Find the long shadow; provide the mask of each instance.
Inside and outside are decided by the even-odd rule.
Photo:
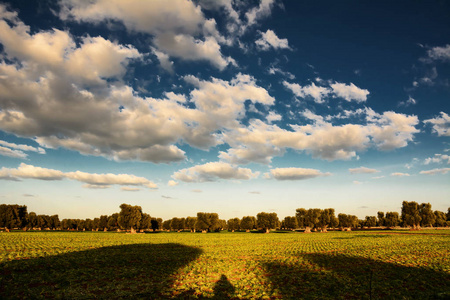
[[[265,264],[270,280],[282,295],[283,299],[450,299],[450,274],[445,272],[426,268],[400,266],[394,263],[381,262],[371,259],[339,254],[303,254],[304,262],[297,265],[288,265],[271,261]]]
[[[179,244],[169,243],[167,244],[137,244],[107,247],[40,258],[12,261],[0,264],[0,299],[35,299],[60,298],[64,299],[123,298],[134,298],[157,299],[166,298],[165,293],[173,281],[172,274],[200,256],[202,252],[200,249]]]

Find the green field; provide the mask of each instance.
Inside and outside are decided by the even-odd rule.
[[[90,298],[122,298],[163,299],[168,298],[185,299],[342,299],[447,299],[450,294],[450,230],[424,230],[419,232],[399,231],[335,232],[306,234],[293,232],[264,234],[252,233],[154,233],[132,235],[120,233],[90,232],[22,232],[0,233],[0,299],[29,298],[65,298],[69,299]]]

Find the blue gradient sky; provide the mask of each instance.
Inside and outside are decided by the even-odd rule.
[[[401,201],[430,202],[435,210],[446,211],[450,204],[450,25],[450,3],[442,1],[247,1],[174,0],[169,8],[166,1],[99,1],[83,2],[66,0],[53,2],[23,1],[0,1],[0,202],[24,204],[37,213],[59,214],[60,218],[90,218],[117,212],[121,203],[139,205],[152,216],[165,218],[192,216],[200,211],[217,212],[222,219],[256,214],[261,211],[276,212],[281,217],[295,214],[295,208],[335,208],[337,212],[354,214],[361,218],[379,211],[400,211]]]

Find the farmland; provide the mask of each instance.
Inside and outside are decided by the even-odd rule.
[[[213,299],[312,299],[316,298],[351,299],[413,298],[420,299],[449,297],[450,293],[450,230],[424,230],[420,231],[381,231],[335,232],[305,234],[292,232],[263,234],[251,233],[174,233],[131,234],[103,232],[22,232],[0,233],[0,298],[118,298],[129,297],[151,299],[169,298],[182,299],[190,298]]]

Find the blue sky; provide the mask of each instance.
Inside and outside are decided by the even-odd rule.
[[[450,204],[450,40],[450,4],[442,1],[283,1],[183,0],[123,1],[100,0],[87,2],[65,0],[52,2],[24,1],[0,2],[0,203],[22,203],[36,213],[59,214],[60,218],[90,218],[117,212],[121,203],[139,205],[152,216],[165,218],[192,216],[200,211],[217,212],[222,219],[256,214],[261,211],[276,212],[281,217],[295,214],[295,208],[335,208],[337,213],[356,214],[360,219],[380,211],[400,211],[401,201],[430,202],[434,209],[446,211]]]

